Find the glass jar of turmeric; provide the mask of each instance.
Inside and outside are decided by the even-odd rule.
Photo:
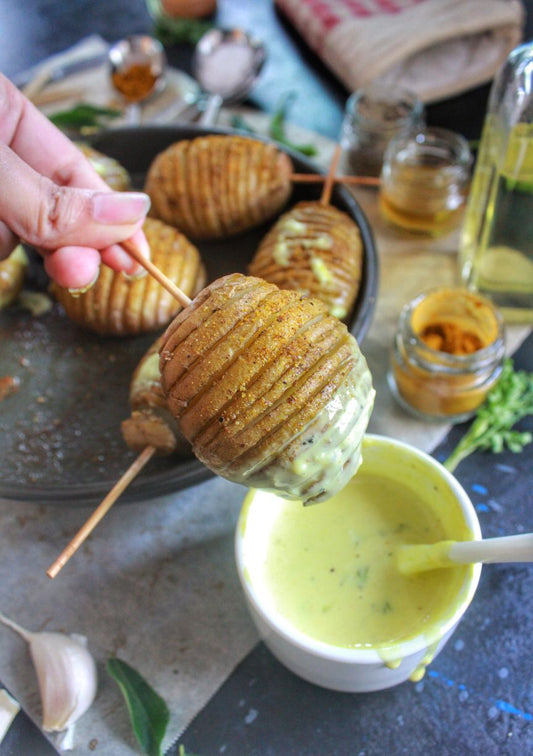
[[[388,380],[391,391],[401,405],[420,418],[458,423],[468,419],[482,403],[499,376],[505,352],[503,318],[488,299],[462,288],[437,288],[421,294],[403,308],[394,341]]]

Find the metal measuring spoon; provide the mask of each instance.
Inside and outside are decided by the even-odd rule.
[[[133,35],[119,41],[111,46],[108,56],[110,65],[110,73],[112,85],[122,96],[126,103],[126,121],[131,124],[138,124],[141,120],[141,114],[140,103],[164,86],[164,75],[167,63],[163,47],[159,41],[147,35]]]
[[[195,48],[192,64],[193,73],[201,88],[208,96],[206,105],[198,123],[204,125],[213,125],[216,121],[222,104],[236,103],[245,99],[256,80],[266,59],[266,51],[261,41],[239,29],[226,30],[212,29],[202,36]]]

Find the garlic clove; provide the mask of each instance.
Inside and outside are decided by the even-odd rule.
[[[16,700],[3,688],[0,688],[0,745],[1,745],[15,718],[20,710],[20,706]]]
[[[38,681],[43,711],[42,728],[48,732],[62,731],[71,727],[87,710],[95,698],[97,687],[97,673],[95,661],[88,649],[86,638],[78,635],[68,635],[56,632],[29,632],[0,613],[0,622],[9,627],[23,638],[28,644]]]
[[[93,658],[87,649],[79,640],[60,633],[44,632],[30,634],[29,645],[39,684],[43,711],[43,729],[48,732],[64,730],[75,722],[91,705],[96,694],[97,682],[96,665]]]

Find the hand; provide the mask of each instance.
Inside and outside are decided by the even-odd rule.
[[[150,256],[148,244],[141,228],[149,208],[149,196],[139,192],[112,192],[73,143],[27,100],[24,96],[7,78],[0,74],[0,259],[6,258],[20,240],[36,247],[43,256],[45,269],[49,276],[62,286],[73,289],[84,289],[97,279],[100,262],[104,262],[112,268],[133,275],[143,270],[118,243],[130,239],[146,258]]]

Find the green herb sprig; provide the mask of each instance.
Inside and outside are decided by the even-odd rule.
[[[291,141],[286,137],[285,130],[285,121],[288,109],[296,96],[293,91],[283,98],[280,104],[271,117],[269,124],[268,135],[281,144],[289,148],[306,156],[313,156],[317,154],[318,150],[313,144],[297,144]],[[256,133],[253,127],[239,114],[234,114],[231,119],[231,126],[242,131],[252,134]]]
[[[167,16],[158,16],[154,22],[154,36],[160,40],[163,45],[168,46],[182,44],[195,45],[205,33],[216,26],[211,22],[187,18],[175,18]]]
[[[125,662],[112,656],[107,662],[106,668],[111,677],[116,681],[126,701],[135,735],[144,752],[150,756],[161,756],[161,745],[169,720],[169,710],[167,705],[160,695],[155,691],[137,671]]]
[[[100,107],[84,103],[80,103],[69,109],[55,112],[49,116],[49,120],[60,129],[69,128],[79,129],[86,128],[97,128],[105,124],[107,120],[116,118],[122,115],[121,111],[116,109]]]
[[[269,134],[271,138],[288,147],[304,155],[312,157],[317,154],[317,150],[315,146],[311,144],[296,144],[288,139],[285,132],[285,121],[287,113],[292,104],[296,98],[296,94],[293,91],[283,97],[271,119],[269,127]]]
[[[501,374],[497,383],[488,394],[485,401],[478,410],[470,428],[443,464],[450,472],[454,471],[460,462],[477,450],[499,453],[506,448],[513,452],[518,453],[533,440],[533,435],[527,431],[521,432],[512,428],[522,418],[533,414],[533,374],[524,370],[515,371],[513,361],[508,357],[504,362]]]
[[[233,114],[230,121],[232,128],[252,134],[256,134],[255,129],[239,114]]]

